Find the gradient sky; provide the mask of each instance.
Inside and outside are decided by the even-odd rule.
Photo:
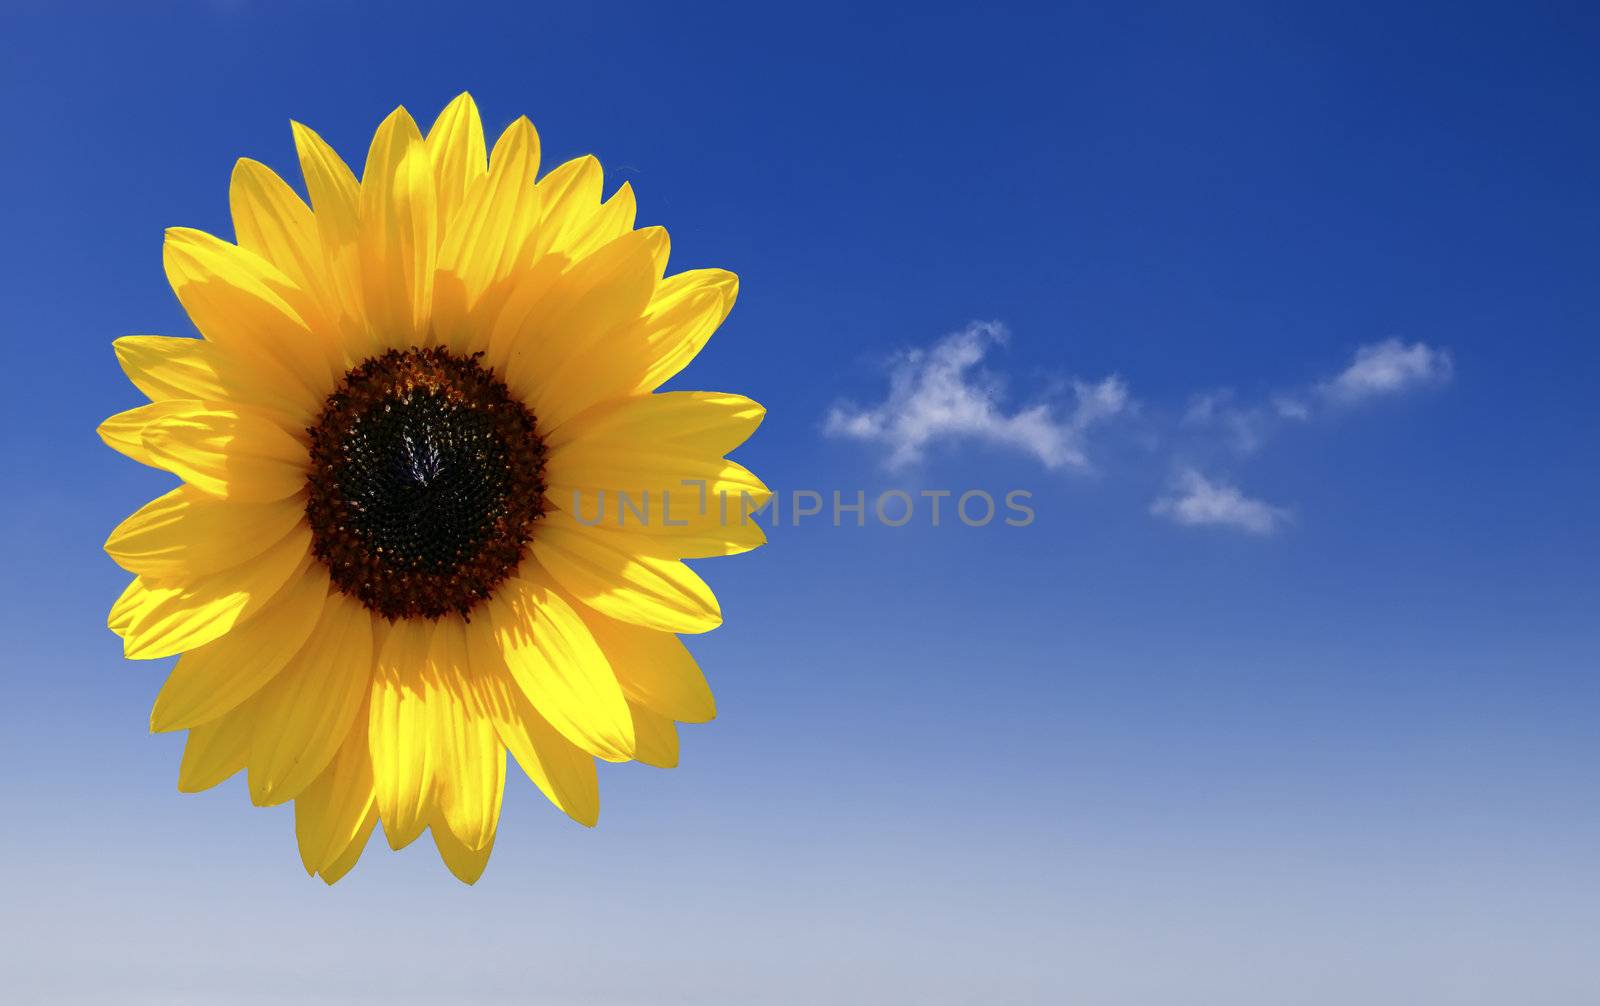
[[[1035,16],[976,6],[865,15],[849,6],[516,5],[373,8],[241,2],[166,6],[170,18],[10,4],[0,23],[7,114],[5,286],[8,575],[0,585],[4,662],[0,969],[10,1002],[644,1003],[1555,1004],[1600,1001],[1600,674],[1597,500],[1600,22],[1577,5],[1120,5]],[[146,717],[166,664],[125,663],[103,617],[126,577],[99,550],[108,530],[165,484],[96,440],[99,419],[138,402],[109,349],[120,334],[191,332],[161,273],[162,228],[181,223],[228,235],[227,176],[239,155],[266,161],[297,183],[288,119],[308,122],[358,165],[373,127],[398,102],[424,120],[469,88],[492,130],[530,114],[550,165],[589,150],[638,190],[642,221],[671,229],[674,269],[722,265],[743,277],[733,317],[677,385],[746,392],[769,406],[768,422],[738,456],[780,490],[1031,490],[1030,527],[784,525],[757,554],[698,564],[722,599],[728,624],[691,642],[720,698],[717,722],[684,730],[681,768],[603,767],[600,828],[574,826],[513,773],[494,861],[475,889],[454,882],[426,842],[392,855],[377,838],[354,873],[331,891],[300,871],[288,808],[251,809],[240,779],[197,797],[175,792],[181,736],[149,736]]]

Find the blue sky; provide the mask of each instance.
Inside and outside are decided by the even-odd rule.
[[[1569,5],[1136,5],[863,13],[857,6],[433,9],[171,4],[173,18],[7,12],[0,29],[11,142],[0,167],[11,239],[0,248],[13,382],[3,402],[10,573],[0,591],[6,682],[1,972],[25,1002],[434,1001],[589,1003],[1569,1003],[1600,998],[1591,952],[1600,927],[1596,455],[1600,140],[1596,18]],[[97,442],[97,421],[136,402],[109,349],[117,335],[190,331],[160,272],[161,229],[182,224],[228,234],[226,184],[235,157],[254,156],[294,178],[288,119],[306,121],[358,164],[373,126],[397,103],[428,119],[460,89],[472,90],[491,129],[532,116],[550,164],[589,151],[638,190],[642,221],[671,229],[674,269],[718,264],[741,274],[739,307],[679,386],[747,392],[769,406],[768,422],[738,457],[782,491],[1030,490],[1029,527],[782,525],[759,553],[700,565],[724,602],[727,625],[692,644],[719,696],[719,720],[685,732],[681,768],[603,770],[601,827],[585,832],[515,785],[485,881],[463,889],[422,845],[397,855],[378,847],[333,891],[300,873],[288,810],[253,810],[238,780],[199,797],[174,791],[181,739],[146,732],[161,666],[124,663],[103,614],[123,582],[99,544],[159,481]]]

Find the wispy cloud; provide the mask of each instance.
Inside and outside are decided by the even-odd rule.
[[[1232,388],[1213,389],[1193,396],[1181,420],[1181,426],[1205,432],[1242,455],[1259,450],[1279,429],[1289,424],[1315,421],[1333,409],[1446,382],[1453,372],[1449,351],[1418,342],[1407,345],[1396,338],[1358,347],[1351,363],[1337,374],[1307,386],[1281,390],[1255,402],[1242,401]]]
[[[1225,447],[1240,455],[1253,454],[1287,425],[1316,422],[1340,408],[1450,380],[1453,364],[1448,351],[1419,342],[1408,344],[1391,339],[1358,347],[1350,364],[1332,377],[1307,385],[1278,391],[1254,402],[1242,401],[1231,388],[1216,389],[1193,396],[1179,424],[1200,434],[1199,441],[1188,445],[1190,453],[1206,454],[1208,445]],[[1218,525],[1258,534],[1269,534],[1289,520],[1289,510],[1247,496],[1235,486],[1212,481],[1191,465],[1180,468],[1175,491],[1154,501],[1150,512],[1185,525]]]
[[[1222,526],[1260,535],[1271,534],[1291,519],[1290,510],[1245,496],[1236,486],[1211,480],[1194,468],[1179,470],[1174,493],[1156,500],[1151,507],[1152,513],[1186,526]]]
[[[1011,449],[1029,456],[1049,470],[1089,469],[1089,433],[1116,417],[1139,411],[1124,380],[1114,374],[1097,382],[1075,380],[1059,383],[1047,399],[1023,406],[1007,405],[1005,380],[983,365],[994,349],[1009,341],[1008,331],[1000,322],[975,322],[928,346],[904,351],[889,362],[887,396],[874,406],[843,404],[829,411],[824,428],[827,434],[881,446],[887,468],[898,469],[917,463],[938,447],[964,441]],[[1175,425],[1168,424],[1155,441],[1167,439],[1175,473],[1171,487],[1148,506],[1151,514],[1185,526],[1213,526],[1269,536],[1293,521],[1292,509],[1249,496],[1235,484],[1204,474],[1217,461],[1219,448],[1235,455],[1250,455],[1292,426],[1328,421],[1357,404],[1447,382],[1454,372],[1449,350],[1424,343],[1392,339],[1358,346],[1347,366],[1326,378],[1245,398],[1229,387],[1193,394]]]
[[[1131,408],[1128,386],[1115,374],[1095,383],[1073,381],[1071,404],[1044,402],[1009,412],[1004,405],[1005,387],[999,376],[980,366],[991,349],[1008,341],[1008,331],[999,322],[976,322],[928,347],[904,352],[891,364],[888,397],[878,405],[864,408],[848,405],[833,408],[824,424],[827,433],[887,447],[886,463],[892,470],[919,462],[936,443],[967,440],[1012,448],[1033,456],[1047,469],[1087,468],[1086,433],[1091,428]]]
[[[1395,338],[1382,342],[1359,347],[1351,364],[1337,376],[1319,386],[1319,390],[1329,399],[1344,403],[1351,403],[1380,396],[1396,394],[1421,386],[1443,383],[1449,379],[1453,370],[1452,360],[1448,352],[1419,342],[1407,345]]]
[[[1273,412],[1278,416],[1284,419],[1300,421],[1305,421],[1311,419],[1311,410],[1304,400],[1294,394],[1278,394],[1271,397],[1271,405]]]
[[[1224,388],[1194,395],[1180,422],[1186,427],[1219,431],[1233,448],[1241,453],[1252,453],[1261,447],[1275,421],[1282,416],[1281,409],[1240,404],[1233,389]]]

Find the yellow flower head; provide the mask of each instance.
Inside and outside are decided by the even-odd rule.
[[[424,136],[403,108],[378,127],[360,180],[310,128],[293,125],[310,206],[266,166],[239,160],[229,192],[237,243],[181,227],[168,231],[163,258],[171,285],[203,339],[131,336],[114,343],[124,371],[151,403],[109,418],[98,431],[112,448],[183,481],[117,526],[105,549],[134,579],[112,608],[108,623],[134,659],[180,656],[151,713],[155,731],[189,730],[178,786],[200,791],[246,769],[251,800],[262,806],[292,801],[304,867],[331,884],[353,867],[377,822],[396,850],[429,830],[449,870],[469,884],[484,870],[496,833],[508,751],[551,802],[586,826],[599,814],[594,758],[674,766],[677,721],[704,722],[715,714],[707,683],[676,634],[705,632],[721,622],[716,598],[682,559],[739,553],[764,543],[759,527],[706,500],[729,496],[747,509],[769,496],[759,479],[724,456],[754,432],[764,410],[741,395],[654,391],[690,361],[729,312],[738,288],[734,274],[710,268],[665,276],[669,241],[661,227],[634,229],[635,197],[626,183],[603,202],[600,163],[584,156],[539,176],[539,138],[528,119],[517,119],[487,153],[477,106],[463,93]],[[622,495],[657,507],[641,521],[608,509]]]

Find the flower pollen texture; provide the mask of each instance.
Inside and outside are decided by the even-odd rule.
[[[313,553],[327,566],[335,586],[389,620],[411,617],[436,618],[452,610],[467,616],[520,563],[534,524],[543,514],[544,449],[533,414],[475,361],[437,347],[388,351],[347,373],[312,427],[306,517],[313,534]]]

